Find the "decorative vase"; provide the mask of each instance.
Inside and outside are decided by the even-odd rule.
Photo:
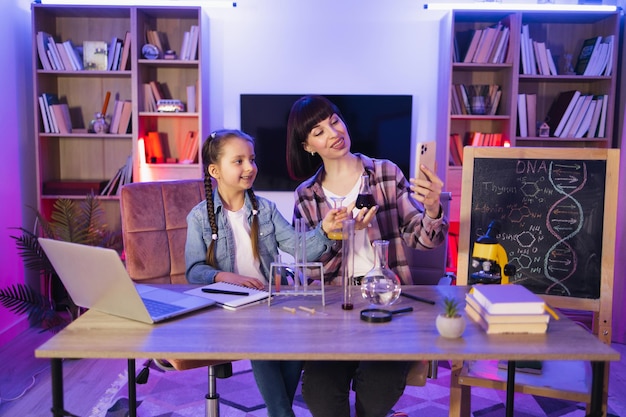
[[[362,278],[361,291],[362,297],[371,304],[379,306],[387,306],[392,304],[398,300],[401,290],[401,282],[399,278],[388,266],[388,251],[389,241],[383,240],[377,240],[372,243],[375,253],[375,262],[374,267]]]
[[[441,314],[436,317],[436,327],[440,335],[447,338],[460,338],[464,331],[466,326],[466,322],[464,317],[460,315],[453,317],[449,317]]]

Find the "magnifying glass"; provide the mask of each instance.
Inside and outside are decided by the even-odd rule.
[[[371,323],[382,323],[391,321],[393,315],[396,314],[404,313],[413,311],[413,307],[408,307],[401,309],[396,310],[374,309],[365,309],[360,312],[360,316],[361,320]]]

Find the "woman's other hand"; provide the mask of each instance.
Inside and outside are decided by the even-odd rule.
[[[374,207],[360,209],[354,216],[355,224],[355,230],[359,230],[367,228],[370,224],[376,213],[379,206],[372,206]],[[353,202],[348,208],[349,213],[354,213],[355,204]]]
[[[410,187],[414,197],[418,201],[423,204],[426,214],[430,217],[434,219],[438,218],[440,214],[440,196],[444,185],[442,180],[432,171],[423,165],[420,168],[422,172],[426,175],[427,180],[415,178],[410,179],[411,186]]]

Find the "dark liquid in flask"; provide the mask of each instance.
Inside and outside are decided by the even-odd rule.
[[[355,206],[359,209],[364,208],[370,208],[376,205],[375,199],[374,198],[372,194],[359,194],[356,200]]]
[[[353,304],[351,303],[343,303],[345,304],[341,304],[343,305],[341,306],[343,310],[352,310],[353,308]]]

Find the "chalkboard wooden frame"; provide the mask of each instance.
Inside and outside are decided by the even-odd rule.
[[[603,211],[601,215],[601,258],[599,264],[599,292],[597,296],[587,297],[564,295],[549,295],[538,292],[552,307],[594,312],[594,331],[606,344],[611,342],[611,326],[615,248],[615,241],[619,164],[619,149],[563,148],[510,148],[488,147],[465,147],[464,154],[461,199],[457,285],[466,285],[470,271],[471,251],[476,235],[480,235],[472,224],[474,214],[473,195],[480,193],[474,188],[483,183],[479,178],[474,179],[474,175],[489,175],[485,182],[499,181],[506,176],[506,172],[487,172],[481,168],[502,160],[502,167],[509,167],[509,161],[512,170],[516,170],[516,165],[521,161],[522,165],[532,162],[532,167],[537,167],[543,162],[543,170],[552,162],[561,164],[583,162],[588,165],[600,166],[605,168],[605,175],[600,185],[604,186],[603,194],[604,200],[600,207]],[[481,207],[499,204],[496,200],[498,192],[494,192],[490,201],[480,201]],[[519,184],[509,184],[504,187],[516,188]],[[518,277],[522,274],[517,274],[511,279],[514,283]],[[532,204],[542,204],[532,200]],[[486,229],[486,224],[479,226]]]

